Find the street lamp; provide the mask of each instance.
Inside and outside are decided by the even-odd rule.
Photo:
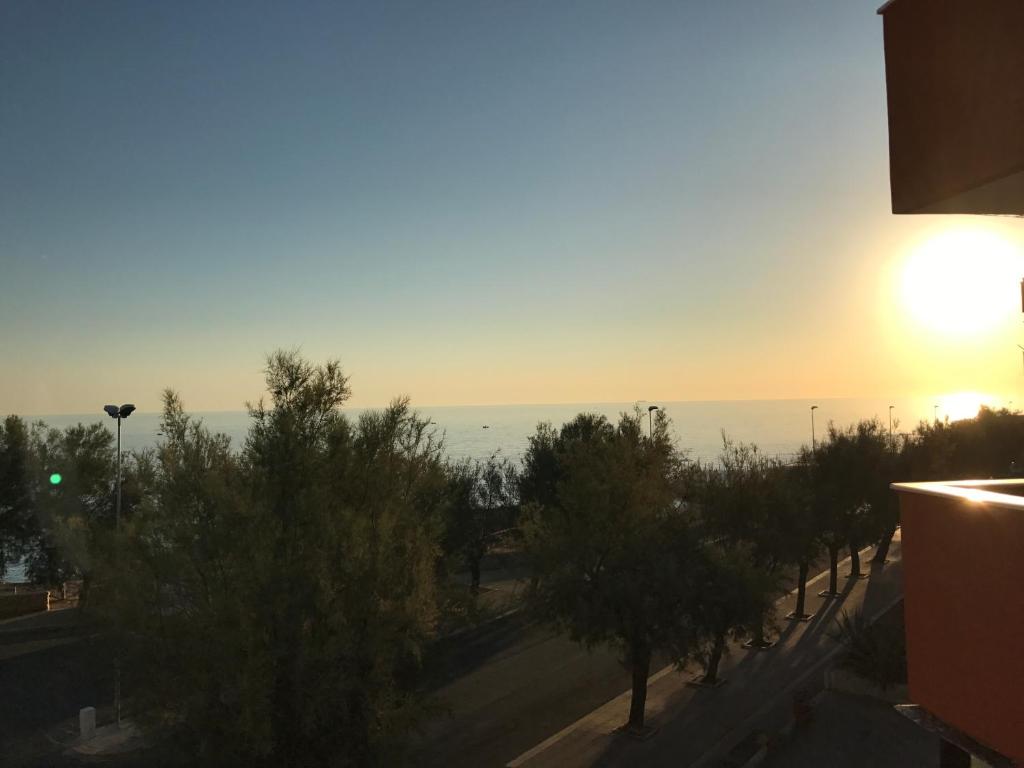
[[[889,417],[889,436],[891,442],[892,436],[892,412],[895,406],[893,405],[888,405]]]
[[[649,419],[649,439],[653,439],[653,422],[652,413],[656,410],[660,410],[659,406],[655,405],[651,405],[647,408]]]
[[[816,405],[812,405],[810,408],[811,417],[812,437],[812,453],[816,450],[815,423],[814,418],[814,411],[819,407]]]
[[[116,481],[116,509],[115,526],[118,531],[121,507],[121,421],[131,415],[136,409],[135,404],[124,404],[119,407],[115,405],[105,405],[104,410],[108,415],[117,420],[117,458]]]
[[[136,409],[135,404],[124,404],[119,407],[115,405],[105,405],[103,409],[109,416],[117,420],[117,448],[116,471],[116,513],[115,522],[116,530],[119,530],[119,525],[121,506],[121,421],[131,415]],[[114,660],[115,676],[115,704],[117,715],[117,722],[120,727],[121,719],[120,674],[120,658],[116,656]]]
[[[939,406],[940,405],[936,404],[933,407],[933,418],[935,422],[938,422],[937,411],[937,410]]]

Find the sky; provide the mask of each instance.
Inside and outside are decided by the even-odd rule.
[[[1012,275],[1024,274],[1024,223],[1010,219],[890,215],[880,1],[724,0],[717,2],[190,2],[11,2],[0,7],[0,413],[82,413],[108,402],[131,402],[152,411],[163,388],[172,386],[194,410],[234,410],[261,396],[264,356],[275,348],[298,348],[313,361],[338,358],[351,378],[354,406],[372,406],[406,393],[419,405],[912,396],[949,390],[1024,392],[1017,280],[978,256],[990,243]],[[982,328],[949,328],[934,305],[922,313],[905,281],[942,242],[946,282],[928,288],[966,307],[992,307]],[[958,301],[967,272],[987,298]]]

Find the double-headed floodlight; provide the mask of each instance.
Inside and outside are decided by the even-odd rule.
[[[104,411],[110,416],[117,419],[126,418],[137,408],[134,404],[125,404],[119,407],[115,405],[104,405]]]

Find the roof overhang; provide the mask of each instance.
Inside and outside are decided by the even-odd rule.
[[[891,0],[879,9],[884,25],[892,213],[952,213],[1024,215],[1024,0]]]

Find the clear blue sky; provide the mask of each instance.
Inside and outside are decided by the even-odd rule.
[[[876,307],[880,269],[935,219],[896,219],[888,213],[884,72],[878,1],[340,3],[336,2],[11,2],[0,3],[0,412],[55,413],[92,409],[96,402],[131,400],[151,409],[162,386],[175,386],[196,409],[234,408],[259,395],[262,355],[278,346],[300,346],[312,358],[339,357],[352,378],[356,404],[376,404],[405,391],[421,404],[912,394],[925,384],[895,365],[901,351],[880,337]]]

